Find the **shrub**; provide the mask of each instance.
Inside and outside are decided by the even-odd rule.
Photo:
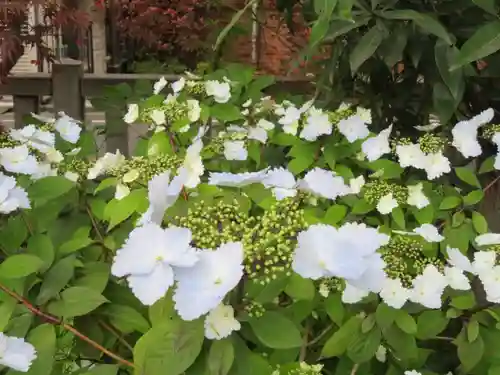
[[[278,103],[261,92],[274,82],[268,77],[252,78],[252,70],[231,66],[199,80],[184,77],[168,86],[164,79],[154,84],[153,93],[129,104],[124,122],[147,122],[152,132],[131,159],[117,152],[95,159],[93,136],[65,114],[56,119],[33,119],[33,124],[3,135],[0,153],[2,226],[0,232],[0,247],[4,258],[0,266],[1,312],[0,363],[20,371],[92,373],[173,374],[447,374],[493,374],[497,369],[499,279],[497,257],[500,234],[490,233],[487,221],[477,208],[484,195],[500,178],[483,178],[499,167],[497,155],[489,156],[478,169],[475,160],[487,142],[499,143],[499,126],[489,124],[493,117],[492,109],[456,124],[450,134],[427,131],[417,138],[401,138],[389,127],[377,134],[370,133],[371,113],[363,108],[344,105],[335,110],[321,109],[297,96]],[[119,95],[133,97],[133,89],[121,85]]]

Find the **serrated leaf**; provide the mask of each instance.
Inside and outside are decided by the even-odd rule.
[[[8,279],[22,278],[37,272],[44,264],[43,260],[38,257],[34,255],[24,254],[20,254],[16,255],[10,256],[0,264],[0,277]]]
[[[208,375],[227,375],[232,367],[235,356],[233,344],[229,338],[224,339],[212,341],[212,343],[208,354],[207,361],[207,365]]]
[[[481,188],[481,185],[475,173],[470,168],[464,167],[457,167],[456,169],[455,167],[455,172],[459,178],[461,180],[472,186],[479,188]]]
[[[302,341],[301,334],[293,322],[283,315],[274,311],[267,311],[264,315],[258,318],[254,318],[249,321],[253,331],[258,339],[269,348],[278,349],[288,349],[302,346]]]
[[[53,302],[48,305],[48,309],[49,313],[59,316],[67,317],[72,317],[85,315],[93,311],[98,307],[109,301],[99,293],[90,288],[82,287],[70,287],[62,292],[60,300]]]
[[[198,319],[194,321],[186,322],[176,319],[171,320],[167,320],[161,324],[152,328],[138,340],[134,348],[134,363],[136,367],[134,370],[134,375],[164,375],[167,368],[169,375],[180,375],[190,367],[195,361],[201,351],[204,338],[203,320]]]
[[[461,48],[455,64],[449,69],[453,70],[472,62],[479,60],[496,52],[500,49],[500,21],[496,20],[483,25],[476,29],[475,33],[463,44]]]

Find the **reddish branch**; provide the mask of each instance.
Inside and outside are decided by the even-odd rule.
[[[64,322],[60,319],[50,314],[44,312],[34,306],[27,300],[0,283],[0,290],[1,290],[25,306],[33,314],[38,316],[48,323],[53,325],[57,325],[70,332],[76,336],[101,352],[120,363],[129,367],[133,368],[135,367],[133,363],[110,351],[101,345],[91,339],[70,325]]]

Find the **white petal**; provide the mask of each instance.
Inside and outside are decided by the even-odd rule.
[[[418,209],[422,209],[430,204],[430,202],[423,192],[423,185],[424,184],[420,183],[419,184],[413,185],[408,186],[408,196],[407,203],[410,205],[417,207]]]
[[[398,207],[398,203],[396,199],[393,198],[393,194],[389,193],[381,198],[377,204],[377,209],[382,215],[390,214],[394,208]]]
[[[173,271],[171,267],[162,263],[157,263],[153,270],[150,274],[144,275],[129,276],[127,279],[130,287],[134,295],[145,305],[150,306],[163,297],[174,282],[174,278]]]
[[[342,294],[342,302],[348,304],[352,304],[356,303],[360,301],[365,297],[368,296],[369,292],[364,290],[359,289],[349,284],[346,284],[346,286]]]
[[[418,234],[424,238],[427,242],[441,242],[445,238],[441,235],[440,235],[437,228],[431,224],[424,224],[419,227],[414,229],[414,232]]]
[[[475,241],[478,246],[484,246],[500,244],[500,234],[494,233],[487,233],[479,235],[475,239]]]

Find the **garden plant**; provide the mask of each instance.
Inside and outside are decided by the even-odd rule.
[[[301,95],[278,101],[262,92],[274,83],[268,76],[253,77],[253,70],[234,65],[202,77],[185,76],[172,84],[161,78],[146,96],[129,102],[123,121],[149,124],[151,130],[130,158],[118,152],[98,156],[93,133],[62,112],[52,119],[34,114],[26,126],[0,135],[0,208],[2,224],[0,231],[0,363],[9,375],[25,372],[32,374],[241,375],[337,375],[500,374],[500,356],[497,343],[500,339],[500,267],[497,263],[500,234],[492,233],[478,207],[488,190],[496,185],[500,159],[495,154],[477,161],[486,147],[500,144],[500,131],[491,108],[443,129],[421,128],[413,138],[401,138],[390,126],[375,134],[370,110],[343,102],[336,110],[326,110]]]

